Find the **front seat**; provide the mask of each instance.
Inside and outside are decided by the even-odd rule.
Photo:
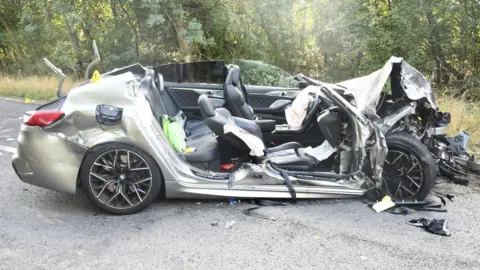
[[[236,65],[231,65],[228,71],[224,87],[224,95],[226,106],[231,112],[232,116],[243,118],[249,120],[253,120],[256,118],[251,107],[246,103],[246,98],[242,88],[240,77],[240,68]]]
[[[198,102],[201,112],[202,118],[210,129],[219,137],[235,148],[240,153],[249,153],[244,149],[249,149],[244,140],[229,132],[225,133],[225,125],[231,125],[248,135],[258,137],[263,144],[262,134],[257,124],[252,121],[232,116],[228,110],[224,108],[219,108],[215,109],[213,104],[206,94],[199,96]],[[289,170],[300,171],[308,171],[313,169],[317,166],[317,162],[315,158],[305,154],[303,146],[296,142],[290,142],[278,146],[265,149],[265,153],[267,158],[281,168]]]
[[[267,119],[259,120],[257,116],[255,116],[253,110],[246,102],[246,98],[241,81],[240,74],[240,68],[236,65],[230,65],[228,70],[228,74],[224,86],[224,95],[226,108],[230,111],[232,115],[236,117],[254,121],[260,128],[262,132],[267,133],[271,132],[275,130],[276,124],[275,120]]]

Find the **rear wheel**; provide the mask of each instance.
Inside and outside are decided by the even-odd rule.
[[[100,146],[92,150],[85,159],[81,171],[81,182],[88,198],[95,206],[106,212],[113,214],[130,214],[138,212],[145,208],[156,199],[159,193],[162,185],[162,178],[158,167],[153,159],[141,150],[126,144],[115,143]]]
[[[382,175],[383,179],[382,190],[393,199],[400,200],[413,200],[411,199],[421,200],[425,199],[433,187],[436,177],[436,165],[432,156],[426,146],[421,143],[418,139],[407,133],[400,132],[388,135],[386,139],[388,150],[387,156],[385,161]]]

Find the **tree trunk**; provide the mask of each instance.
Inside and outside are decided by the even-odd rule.
[[[178,43],[179,45],[183,60],[186,62],[190,62],[192,58],[191,52],[191,48],[185,37],[185,35],[187,32],[185,21],[181,16],[181,12],[175,12],[173,20],[167,13],[168,17],[171,21],[175,29]]]
[[[134,23],[134,19],[129,15],[128,11],[127,11],[122,3],[120,3],[120,6],[123,12],[127,18],[127,22],[130,26],[131,27],[133,32],[134,32],[135,46],[136,60],[138,63],[139,59],[139,41],[138,30],[136,26],[138,24]]]
[[[26,54],[20,46],[18,45],[18,41],[16,37],[15,32],[13,28],[10,23],[6,20],[3,14],[0,14],[0,20],[4,26],[10,37],[14,46],[16,52],[23,57],[26,55]]]
[[[77,63],[79,64],[80,68],[83,68],[83,65],[81,57],[81,51],[78,39],[78,35],[77,34],[70,24],[67,18],[66,14],[63,15],[69,37],[74,47],[75,54],[77,58]]]

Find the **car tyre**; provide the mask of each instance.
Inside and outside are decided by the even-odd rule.
[[[118,215],[123,215],[136,213],[144,209],[152,203],[158,196],[164,183],[160,169],[152,157],[140,149],[131,145],[122,143],[107,143],[94,148],[88,153],[83,162],[80,173],[80,180],[81,184],[84,188],[87,198],[99,209],[108,213]]]
[[[404,132],[398,132],[386,136],[386,142],[389,150],[386,161],[384,165],[383,176],[384,181],[382,187],[391,198],[396,200],[407,199],[424,200],[431,191],[436,179],[436,164],[431,153],[426,146],[413,136]],[[396,163],[403,159],[403,166]]]

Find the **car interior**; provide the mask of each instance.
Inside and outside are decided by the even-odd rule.
[[[222,69],[226,76],[222,85],[203,83],[179,82],[177,73],[173,72],[174,76],[167,74],[172,66],[159,68],[147,69],[145,76],[141,79],[139,89],[145,94],[155,118],[162,124],[161,120],[163,115],[181,122],[185,133],[186,141],[186,146],[196,149],[191,152],[180,152],[187,162],[198,169],[217,172],[235,170],[242,162],[257,162],[259,158],[249,155],[250,150],[243,140],[232,134],[223,132],[225,125],[231,125],[261,140],[265,147],[265,156],[272,162],[282,169],[297,171],[328,171],[332,168],[333,158],[319,162],[314,158],[304,153],[304,146],[318,146],[326,139],[333,145],[337,144],[340,135],[341,117],[323,117],[317,122],[317,113],[331,105],[323,104],[316,96],[308,107],[305,119],[300,127],[294,129],[283,123],[277,123],[276,117],[267,118],[256,116],[256,110],[247,103],[248,97],[247,88],[241,82],[239,66],[231,65]],[[277,98],[271,94],[271,88],[266,87],[264,93],[265,100],[277,111],[281,110],[271,105],[275,103],[287,104],[280,109],[284,111],[291,103],[295,95],[291,95],[287,100],[281,96]],[[257,101],[261,92],[256,89]],[[164,72],[168,77],[168,81],[163,77]],[[196,99],[196,104],[192,104],[192,98]],[[267,112],[260,107],[260,112]]]

